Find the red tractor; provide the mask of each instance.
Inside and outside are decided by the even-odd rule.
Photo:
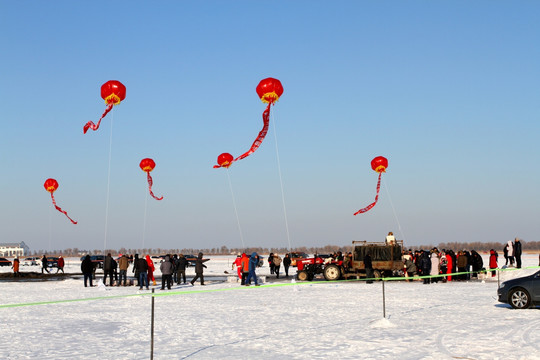
[[[353,241],[351,254],[352,258],[345,257],[345,261],[330,258],[324,259],[318,256],[313,258],[302,259],[297,261],[297,278],[301,281],[311,281],[318,274],[323,274],[325,279],[331,281],[342,279],[366,277],[364,262],[363,261],[366,254],[370,254],[374,271],[374,278],[400,276],[403,268],[402,257],[403,241],[399,240],[389,244],[381,242]]]

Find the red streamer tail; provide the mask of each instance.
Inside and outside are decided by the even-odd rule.
[[[355,215],[366,212],[373,208],[376,204],[377,203],[380,189],[380,187],[382,172],[379,172],[378,180],[377,185],[377,189],[375,200],[374,202],[370,204],[366,207],[362,209],[353,214]]]
[[[149,192],[152,197],[157,200],[162,200],[163,198],[163,196],[159,198],[154,195],[152,191],[152,187],[153,183],[152,176],[151,178],[150,172],[147,172],[147,176],[149,187]]]
[[[273,103],[269,103],[262,115],[263,121],[263,127],[261,131],[259,133],[256,139],[253,143],[250,149],[245,153],[241,155],[232,161],[235,161],[243,159],[250,155],[258,149],[267,134],[269,126],[270,107]]]
[[[77,224],[77,221],[75,221],[68,216],[67,212],[63,210],[58,206],[57,205],[53,195],[53,193],[51,193],[52,202],[56,209],[57,210],[65,215],[73,224]]]
[[[112,102],[108,104],[106,109],[99,120],[97,124],[95,124],[91,121],[87,122],[84,126],[83,128],[83,132],[85,135],[89,128],[90,128],[94,131],[98,130],[101,120],[110,112],[114,105]]]

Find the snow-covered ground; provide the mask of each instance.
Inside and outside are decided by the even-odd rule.
[[[385,282],[386,318],[383,318],[382,283],[316,281],[309,283],[291,283],[291,278],[277,282],[273,276],[267,276],[265,285],[258,287],[243,287],[236,283],[224,281],[224,271],[231,273],[231,263],[234,257],[212,257],[205,272],[207,286],[176,286],[170,291],[160,291],[159,279],[155,298],[154,359],[253,359],[266,357],[280,359],[540,359],[540,309],[514,310],[496,300],[497,277],[485,281],[455,282],[424,285],[420,282]],[[0,281],[0,359],[149,359],[151,347],[151,298],[149,290],[140,291],[135,287],[102,287],[84,288],[81,278],[71,278],[60,281]],[[501,272],[501,280],[533,273],[533,269]],[[68,259],[66,272],[79,272],[81,262],[77,259]],[[523,266],[538,266],[538,254],[523,256]],[[39,267],[21,266],[21,271],[37,271]],[[261,275],[269,275],[267,265],[257,271]],[[191,268],[188,272],[188,282],[194,274]],[[5,266],[0,272],[12,271]],[[11,307],[7,304],[26,304]]]

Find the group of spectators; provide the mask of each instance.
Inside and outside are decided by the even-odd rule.
[[[429,251],[421,250],[413,250],[403,251],[403,256],[404,272],[406,277],[411,277],[416,275],[425,276],[424,283],[428,284],[432,282],[444,281],[459,281],[468,280],[478,277],[478,273],[486,271],[481,255],[476,250],[461,250],[456,253],[452,250],[443,248],[440,252],[436,247]],[[521,268],[521,256],[522,252],[520,239],[516,238],[513,242],[509,240],[504,249],[504,256],[506,260],[506,266],[510,261],[510,266],[514,266],[514,260],[517,268]],[[497,275],[494,269],[498,268],[498,254],[494,249],[490,249],[490,254],[488,268],[492,276]]]
[[[132,281],[127,279],[127,272],[130,264],[132,264],[132,272],[134,277],[134,281],[141,291],[144,288],[149,289],[150,281],[155,287],[156,283],[154,275],[155,267],[154,263],[150,256],[140,257],[137,253],[133,256],[121,255],[118,259],[114,259],[109,252],[103,262],[103,285],[107,286],[107,278],[109,278],[109,286],[125,286],[132,285]],[[189,262],[183,254],[175,255],[166,255],[160,264],[162,279],[161,289],[169,288],[170,290],[173,283],[180,284],[186,284],[186,269],[189,265]],[[82,259],[81,268],[84,278],[84,287],[93,286],[92,280],[95,276],[95,271],[98,265],[99,261],[93,262],[89,254]],[[195,263],[195,276],[191,283],[192,286],[199,277],[201,285],[205,285],[204,283],[203,268],[205,268],[203,254],[199,253]]]

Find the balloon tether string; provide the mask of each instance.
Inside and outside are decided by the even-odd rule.
[[[104,256],[107,249],[107,242],[108,220],[109,205],[110,189],[110,184],[111,164],[111,160],[113,132],[114,111],[114,107],[111,114],[110,137],[109,152],[108,165],[107,186],[106,199],[105,220],[104,243],[103,254]]]
[[[245,251],[246,248],[245,245],[241,226],[237,209],[235,197],[233,190],[232,183],[230,177],[229,170],[227,167],[227,175],[230,189],[232,197],[233,203],[233,205],[237,221],[237,224],[241,241],[242,243],[242,247]]]
[[[278,146],[277,135],[275,121],[274,110],[271,114],[273,126],[275,142],[276,154],[278,168],[278,172],[280,181],[281,193],[283,207],[286,231],[288,243],[288,248],[290,252],[291,249],[291,243],[288,223],[288,219],[286,209],[284,191],[280,161]]]
[[[144,212],[143,225],[142,244],[142,249],[144,249],[145,243],[146,224],[147,220],[147,210],[148,196],[148,192],[145,191],[145,201]]]
[[[402,229],[396,213],[391,197],[388,188],[386,180],[385,182],[384,180],[383,184],[387,194],[389,200],[393,211],[393,213],[397,223],[399,232],[400,232],[402,237],[405,243],[405,236]]]

